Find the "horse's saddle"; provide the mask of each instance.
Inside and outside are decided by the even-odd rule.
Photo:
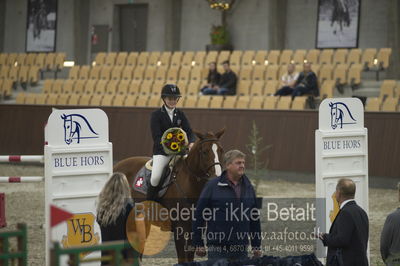
[[[152,159],[151,159],[139,170],[134,179],[133,185],[133,189],[143,194],[147,194],[147,190],[150,185],[150,181],[152,169]],[[160,182],[159,187],[158,197],[161,198],[166,192],[168,188],[171,179],[171,175],[173,167],[180,157],[179,156],[175,156],[165,168],[162,175]]]

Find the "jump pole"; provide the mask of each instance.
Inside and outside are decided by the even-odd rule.
[[[0,183],[25,183],[32,182],[30,183],[42,182],[44,179],[44,177],[40,176],[4,176],[0,176]]]
[[[44,163],[44,156],[42,155],[0,155],[0,162],[35,162]]]

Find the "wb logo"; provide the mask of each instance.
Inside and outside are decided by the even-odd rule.
[[[83,116],[79,114],[73,114],[67,115],[63,114],[61,117],[64,121],[64,140],[67,145],[71,144],[75,140],[79,144],[81,139],[98,138],[98,134],[94,130],[87,119]]]
[[[331,109],[331,126],[334,130],[339,127],[343,129],[343,125],[350,124],[356,124],[356,120],[352,115],[351,111],[350,110],[346,104],[342,102],[338,102],[334,103],[330,102],[329,105]]]
[[[63,236],[63,238],[61,242],[64,248],[75,246],[85,246],[94,245],[99,243],[100,238],[98,233],[94,233],[94,215],[91,213],[86,213],[82,214],[75,214],[72,218],[67,221],[67,236]]]
[[[84,219],[72,219],[71,222],[73,229],[74,234],[76,235],[80,235],[81,237],[81,243],[87,243],[91,241],[92,240],[92,236],[91,231],[92,231],[92,227],[91,225],[86,223],[86,218],[82,218]]]

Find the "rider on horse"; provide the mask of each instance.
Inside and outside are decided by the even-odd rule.
[[[162,88],[161,97],[164,103],[162,107],[152,113],[151,118],[151,130],[154,143],[153,148],[153,163],[150,184],[147,193],[147,199],[154,200],[157,198],[159,183],[164,169],[171,159],[173,155],[167,155],[164,150],[161,144],[161,139],[164,132],[171,128],[178,127],[183,129],[187,134],[189,142],[189,150],[193,145],[195,138],[188,120],[185,115],[184,112],[176,108],[176,106],[181,96],[179,88],[175,85],[171,84],[167,84]]]

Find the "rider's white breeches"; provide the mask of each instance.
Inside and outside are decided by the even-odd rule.
[[[153,164],[152,168],[151,179],[150,181],[152,186],[156,186],[159,184],[163,170],[167,165],[172,157],[172,155],[168,156],[162,155],[153,155]]]

